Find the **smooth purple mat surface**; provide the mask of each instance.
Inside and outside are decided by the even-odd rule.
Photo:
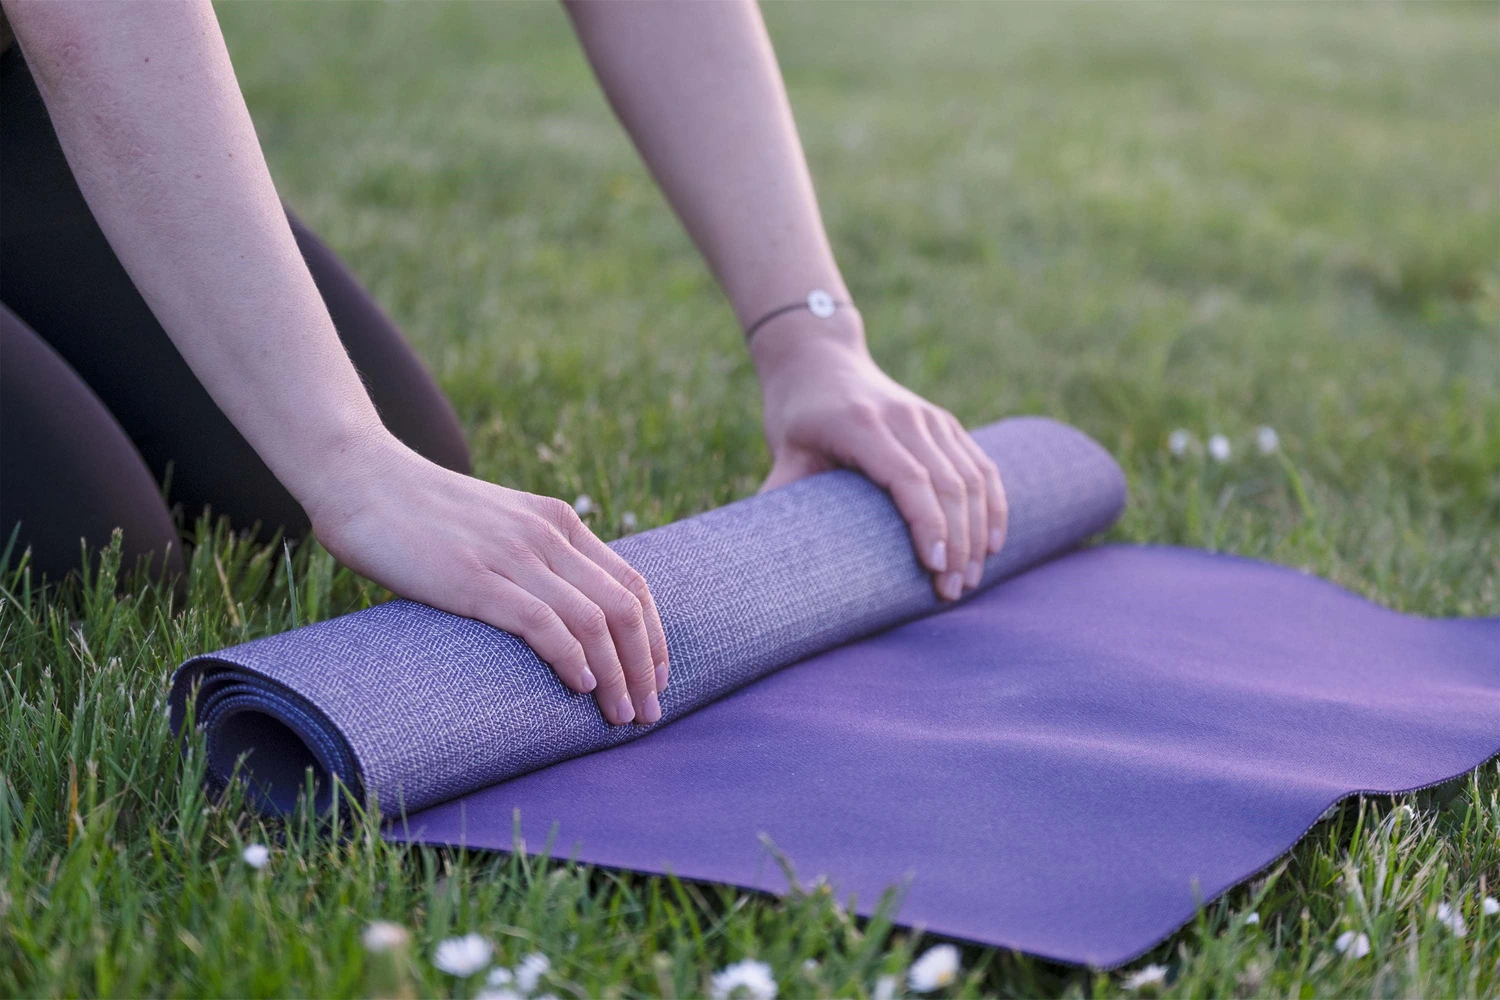
[[[869,914],[887,887],[910,879],[898,920],[927,930],[1068,962],[1110,967],[1134,958],[1193,917],[1196,907],[1264,868],[1293,845],[1332,803],[1356,791],[1397,792],[1436,783],[1473,769],[1500,750],[1500,620],[1426,620],[1390,612],[1317,578],[1276,566],[1186,549],[1110,546],[1071,554],[992,588],[953,610],[917,620],[779,671],[636,741],[557,764],[412,815],[392,838],[509,851],[517,809],[528,849],[540,849],[556,831],[552,854],[604,865],[784,892],[787,881],[759,838],[768,835],[805,882],[822,875]]]

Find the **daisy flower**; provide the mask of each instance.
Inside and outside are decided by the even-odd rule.
[[[245,864],[256,870],[264,869],[269,860],[269,849],[264,845],[255,843],[246,846],[242,853],[242,859]]]
[[[459,937],[449,938],[440,942],[434,952],[433,963],[439,970],[455,977],[465,978],[473,975],[489,965],[493,952],[492,944],[475,932]]]
[[[1171,432],[1168,439],[1168,448],[1172,455],[1180,457],[1186,454],[1192,442],[1191,436],[1186,429],[1176,429]]]
[[[1209,438],[1207,448],[1209,455],[1216,461],[1222,463],[1227,462],[1231,456],[1231,446],[1227,438],[1221,434],[1215,434]]]
[[[711,978],[711,997],[715,1000],[730,1000],[735,997],[747,1000],[773,1000],[777,995],[778,986],[768,964],[751,959],[746,959],[726,967]]]
[[[1466,923],[1461,913],[1455,909],[1447,902],[1442,902],[1437,906],[1436,917],[1438,922],[1446,927],[1457,937],[1465,936],[1467,929]]]
[[[1335,942],[1336,950],[1350,959],[1357,959],[1368,955],[1370,951],[1370,945],[1368,937],[1364,933],[1357,934],[1352,931],[1345,931],[1339,935]]]
[[[1156,988],[1166,983],[1167,969],[1163,966],[1156,964],[1149,964],[1126,977],[1122,984],[1125,989],[1136,991],[1148,988]]]
[[[1257,447],[1261,455],[1270,455],[1279,450],[1279,435],[1273,427],[1263,426],[1257,429],[1256,438]]]
[[[958,949],[952,944],[942,944],[930,948],[912,965],[908,973],[908,985],[913,991],[921,993],[932,992],[954,982],[960,970],[960,958]]]
[[[517,987],[524,993],[531,993],[537,986],[542,976],[546,974],[551,968],[550,960],[544,955],[540,953],[532,953],[525,956],[515,970],[515,979]]]
[[[404,948],[409,940],[409,933],[403,926],[389,921],[378,920],[370,922],[363,930],[361,940],[366,950],[373,953],[387,952]]]

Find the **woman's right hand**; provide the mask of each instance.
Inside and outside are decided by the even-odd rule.
[[[614,725],[655,723],[662,716],[657,694],[667,684],[668,658],[664,632],[645,579],[594,535],[565,501],[512,490],[447,470],[417,455],[388,434],[376,433],[373,441],[349,447],[329,469],[327,494],[305,503],[319,541],[341,562],[401,596],[486,623],[521,637],[571,690],[593,694],[605,719]]]

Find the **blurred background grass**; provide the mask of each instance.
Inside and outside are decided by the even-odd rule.
[[[1310,569],[1393,607],[1433,615],[1500,615],[1500,8],[1493,4],[775,4],[766,7],[836,251],[867,319],[874,355],[893,375],[975,424],[1026,411],[1073,422],[1105,444],[1127,469],[1134,498],[1113,538],[1220,548]],[[903,969],[918,938],[850,920],[825,891],[780,902],[713,887],[509,859],[387,847],[369,834],[333,839],[309,823],[263,826],[236,796],[209,802],[198,789],[201,757],[181,757],[158,709],[169,673],[185,656],[361,606],[382,596],[308,544],[295,559],[201,533],[186,605],[143,591],[117,599],[111,582],[41,597],[11,581],[0,611],[4,725],[0,727],[0,994],[421,995],[470,988],[436,974],[426,959],[436,938],[475,929],[496,940],[506,961],[540,947],[558,966],[550,988],[579,995],[700,994],[713,970],[749,954],[772,962],[785,995],[863,995]],[[598,94],[559,8],[550,4],[222,4],[217,10],[282,196],[352,265],[430,363],[466,422],[480,475],[523,489],[598,502],[590,524],[612,538],[631,512],[644,528],[751,493],[767,469],[754,378],[730,312]],[[1409,800],[1410,815],[1380,799],[1348,805],[1319,826],[1274,878],[1236,891],[1155,952],[1176,995],[1498,995],[1500,922],[1475,917],[1474,901],[1500,883],[1500,770],[1492,763],[1462,787]],[[1115,995],[1123,980],[971,948],[956,995]],[[358,934],[377,915],[413,928],[412,958],[366,956]],[[1470,906],[1470,935],[1455,938],[1434,917],[1440,899]],[[1369,933],[1372,956],[1348,961],[1333,946],[1343,929]],[[238,858],[247,840],[273,846],[269,869],[255,875]],[[1230,461],[1208,460],[1201,445],[1214,432],[1230,438]],[[1261,456],[1252,443],[1260,425],[1279,432],[1280,453]],[[1197,441],[1182,458],[1166,449],[1175,427]]]
[[[1494,4],[876,4],[769,4],[766,9],[837,254],[867,319],[874,354],[893,375],[975,424],[1026,411],[1074,422],[1107,445],[1128,468],[1137,499],[1123,534],[1301,560],[1392,605],[1435,614],[1494,612],[1500,493],[1500,28]],[[468,424],[480,474],[528,490],[603,500],[605,534],[627,501],[652,524],[751,492],[767,467],[753,374],[727,306],[604,103],[558,7],[548,4],[225,5],[220,13],[243,87],[284,196],[347,259],[431,363]],[[1163,441],[1175,426],[1230,436],[1236,455],[1228,470],[1168,464]],[[1308,486],[1312,511],[1300,508],[1277,466],[1242,461],[1257,425],[1273,425]]]

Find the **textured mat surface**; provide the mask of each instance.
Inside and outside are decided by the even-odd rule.
[[[170,701],[174,724],[181,725],[188,692],[199,690],[196,718],[207,734],[210,780],[222,783],[240,758],[263,807],[289,808],[310,765],[326,791],[332,773],[352,788],[375,794],[385,815],[410,812],[555,762],[637,738],[648,729],[607,726],[591,698],[568,691],[521,640],[479,623],[406,601],[399,601],[189,660],[176,672]],[[613,547],[646,577],[659,609],[671,656],[671,681],[661,698],[663,725],[775,669],[937,609],[927,576],[915,560],[905,526],[886,494],[855,473],[827,473],[614,543]],[[996,462],[1006,483],[1011,522],[1004,550],[986,563],[985,583],[995,582],[1066,550],[1112,523],[1126,500],[1123,475],[1104,449],[1075,429],[1044,419],[1020,418],[982,428],[974,437]]]
[[[538,771],[412,816],[395,834],[425,842],[511,849],[516,809],[527,847],[598,864],[784,892],[787,880],[759,837],[764,833],[805,882],[824,875],[868,915],[888,885],[908,884],[898,919],[936,932],[1104,968],[1130,960],[1193,917],[1196,907],[1275,861],[1335,802],[1356,791],[1407,791],[1467,772],[1500,750],[1500,619],[1439,621],[1399,615],[1295,570],[1192,550],[1111,546],[1070,554],[988,590],[959,607],[822,654],[748,686],[644,740]]]

